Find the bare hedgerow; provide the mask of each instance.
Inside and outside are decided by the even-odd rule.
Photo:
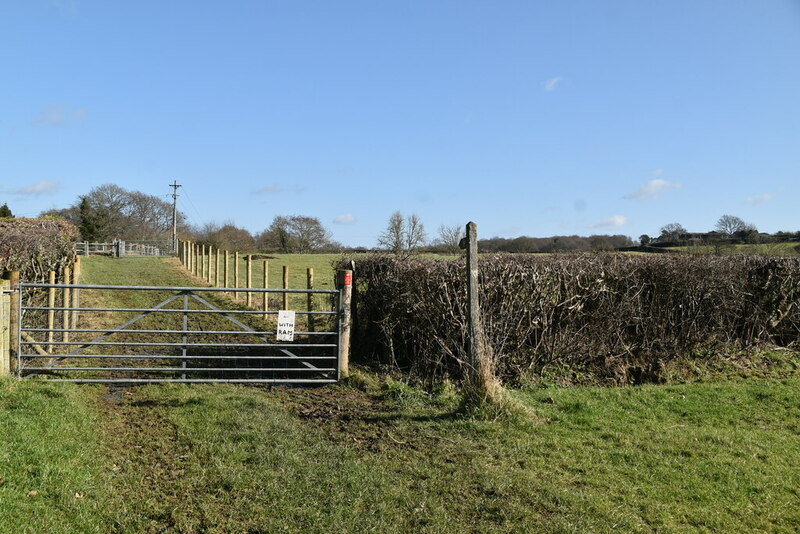
[[[486,336],[495,356],[498,376],[507,383],[519,382],[550,367],[578,369],[612,383],[627,383],[658,379],[662,367],[672,359],[703,351],[768,343],[786,347],[796,345],[800,331],[800,259],[751,256],[698,257],[683,255],[634,256],[593,254],[569,256],[530,256],[498,255],[481,258],[481,305]],[[434,380],[444,377],[461,377],[467,359],[466,292],[463,260],[396,259],[385,255],[359,259],[355,273],[356,320],[353,343],[354,359],[394,365],[421,379]]]
[[[48,272],[52,270],[60,273],[73,259],[75,255],[74,245],[78,235],[76,227],[71,223],[61,218],[42,218],[36,219],[8,218],[0,220],[0,273],[13,270],[20,271],[20,277],[23,282],[46,281]]]

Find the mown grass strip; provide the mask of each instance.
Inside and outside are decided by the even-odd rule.
[[[110,531],[108,503],[111,488],[105,467],[105,451],[102,442],[102,424],[95,406],[98,388],[11,379],[1,379],[0,384],[0,532],[29,533],[105,533]]]

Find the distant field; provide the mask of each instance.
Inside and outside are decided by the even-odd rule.
[[[759,254],[787,256],[795,256],[800,255],[796,249],[795,249],[800,243],[796,242],[786,242],[784,243],[758,244],[747,244],[725,245],[717,247],[711,245],[707,245],[676,247],[670,247],[671,249],[693,253],[703,254],[720,253]]]

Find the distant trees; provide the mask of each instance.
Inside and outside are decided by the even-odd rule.
[[[105,184],[94,188],[88,193],[80,197],[72,206],[62,209],[49,210],[40,214],[60,216],[70,221],[80,229],[82,241],[107,241],[117,238],[128,241],[141,240],[165,240],[171,238],[172,216],[172,205],[159,197],[136,191],[131,191],[114,184]],[[177,215],[179,228],[185,226],[185,215],[179,211]]]
[[[249,251],[255,248],[256,242],[251,233],[247,230],[236,226],[232,221],[228,220],[221,225],[215,222],[207,223],[197,232],[195,239],[198,243],[224,250],[235,251]]]
[[[479,251],[484,252],[540,253],[571,252],[586,252],[600,250],[612,250],[634,246],[634,243],[630,237],[622,235],[594,235],[588,237],[573,235],[571,236],[555,236],[540,238],[522,236],[515,238],[503,238],[497,237],[479,240]]]
[[[422,221],[415,213],[405,219],[400,211],[396,211],[390,217],[384,230],[378,237],[378,247],[385,249],[399,256],[409,256],[415,252],[427,242],[427,236]]]
[[[660,235],[658,239],[663,242],[676,241],[680,239],[682,235],[688,233],[686,229],[679,223],[674,222],[664,225],[660,230]]]
[[[12,212],[8,206],[7,207],[7,203],[3,203],[3,204],[0,208],[0,218],[13,218],[14,216]]]
[[[734,239],[746,243],[753,243],[758,241],[758,230],[755,225],[748,223],[736,216],[727,214],[720,217],[715,226],[715,230],[730,239]]]
[[[322,224],[318,218],[306,216],[293,215],[291,216],[276,216],[268,228],[256,236],[256,240],[259,250],[266,251],[275,251],[285,253],[303,253],[340,248],[339,244],[333,241],[330,233]]]
[[[446,252],[452,254],[457,254],[460,250],[459,246],[461,239],[465,237],[465,226],[456,224],[454,225],[447,225],[441,224],[438,229],[438,237],[435,241],[434,245],[441,247]]]

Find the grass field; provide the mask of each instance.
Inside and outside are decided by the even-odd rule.
[[[358,371],[348,383],[320,388],[261,388],[226,385],[165,385],[129,388],[93,387],[0,379],[0,532],[41,533],[126,532],[693,532],[797,532],[800,525],[800,379],[744,379],[679,385],[612,388],[547,388],[513,391],[512,396],[531,409],[531,416],[478,421],[458,414],[459,395],[445,383],[437,393],[427,393],[389,378]],[[94,283],[164,283],[183,285],[189,281],[174,262],[155,259],[110,260],[90,258],[84,265],[85,280]]]
[[[711,245],[704,245],[677,247],[670,247],[676,250],[700,254],[712,254],[716,253],[729,254],[758,254],[784,256],[796,256],[800,254],[796,248],[800,243],[794,242],[786,242],[782,243],[722,245],[718,247]]]

